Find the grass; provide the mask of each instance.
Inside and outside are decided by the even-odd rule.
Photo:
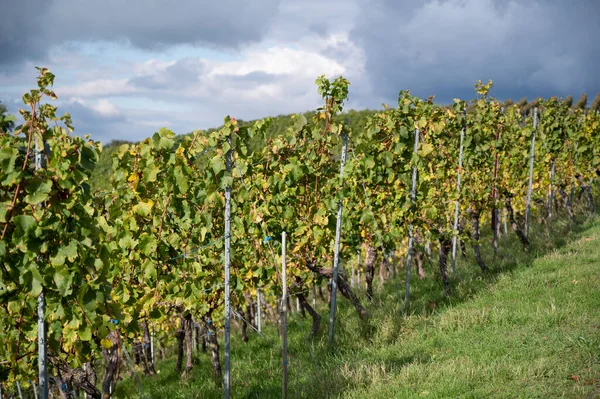
[[[387,282],[368,307],[372,315],[369,323],[360,323],[354,310],[345,299],[339,301],[335,346],[332,352],[327,351],[326,305],[321,303],[320,310],[323,318],[320,336],[309,342],[306,338],[311,322],[293,313],[289,318],[289,380],[288,397],[293,398],[591,398],[600,398],[600,319],[597,314],[600,301],[600,224],[597,218],[571,229],[564,221],[555,220],[552,240],[542,231],[535,232],[533,239],[535,251],[523,252],[513,233],[501,240],[499,253],[494,261],[491,251],[483,254],[494,271],[483,277],[472,259],[461,260],[452,281],[452,297],[444,298],[440,278],[413,279],[410,314],[405,316],[400,310],[398,298],[403,292],[403,275]],[[252,333],[247,344],[242,342],[237,331],[232,331],[232,398],[276,398],[281,396],[281,353],[279,337],[273,326],[266,326],[264,338]],[[222,398],[222,390],[213,382],[209,354],[197,353],[194,371],[185,382],[174,372],[175,357],[158,363],[160,374],[154,377],[141,377],[145,396],[155,398]],[[132,379],[118,383],[116,394],[117,398],[138,398],[139,389]],[[435,273],[436,264],[428,264],[428,275]],[[361,291],[360,295],[366,305],[365,295]]]

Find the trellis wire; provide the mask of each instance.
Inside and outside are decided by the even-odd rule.
[[[243,317],[243,316],[233,309],[232,310],[232,314],[243,322],[247,324],[249,327],[255,331],[263,338],[268,342],[272,344],[272,341]]]

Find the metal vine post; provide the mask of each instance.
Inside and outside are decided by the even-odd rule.
[[[329,348],[331,348],[333,343],[334,335],[334,326],[336,307],[336,297],[339,262],[340,243],[341,235],[342,212],[343,204],[341,198],[338,202],[335,242],[333,271],[332,280],[331,301],[329,327],[328,344]],[[340,165],[340,179],[343,179],[343,172],[346,159],[346,155],[348,135],[344,130],[342,133],[342,150]]]
[[[282,399],[286,399],[288,377],[287,373],[288,369],[287,342],[287,287],[286,264],[286,232],[282,232],[282,295],[281,299],[282,303]]]
[[[534,165],[535,149],[535,142],[536,134],[538,119],[538,110],[536,106],[534,110],[533,131],[531,143],[530,162],[528,189],[526,204],[525,225],[525,235],[528,239],[529,235],[529,230],[531,207],[532,188],[533,178]]]
[[[39,357],[38,366],[39,390],[39,399],[48,399],[49,393],[47,361],[46,333],[45,318],[45,311],[46,305],[44,292],[43,287],[38,299],[37,307],[38,319],[38,353]],[[40,146],[36,138],[35,166],[36,170],[40,170],[42,167],[42,154]]]
[[[461,181],[462,164],[463,154],[463,144],[465,132],[465,125],[461,130],[460,138],[459,151],[459,161],[457,173],[457,194],[458,196],[456,200],[455,207],[454,222],[453,227],[454,233],[452,241],[452,256],[451,260],[452,264],[452,272],[454,275],[456,268],[456,255],[458,235],[457,234],[459,217],[460,203]],[[463,115],[466,115],[466,110],[463,110]]]
[[[259,287],[257,290],[257,326],[258,332],[262,332],[261,313],[261,292]]]
[[[407,312],[409,308],[410,290],[410,284],[413,246],[414,242],[413,225],[412,222],[409,226],[409,237],[407,255],[406,287],[405,290],[405,304],[404,311]],[[417,173],[417,166],[415,163],[412,170],[412,178],[411,199],[413,204],[417,203],[416,202],[416,195]],[[419,129],[415,129],[414,153],[417,153],[418,146],[419,140]]]
[[[231,230],[230,218],[231,206],[231,187],[228,183],[225,190],[225,276],[224,286],[225,294],[225,317],[224,340],[224,399],[230,399],[230,320],[231,316],[230,297],[230,252]],[[226,154],[226,169],[231,174],[231,158],[232,154],[231,145],[231,136],[229,136],[228,141],[230,148]]]

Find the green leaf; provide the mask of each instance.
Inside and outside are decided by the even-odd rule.
[[[67,257],[70,262],[74,262],[77,257],[77,243],[75,240],[71,240],[68,246],[61,248],[60,251]]]
[[[0,151],[0,165],[3,172],[7,174],[12,173],[15,169],[15,164],[18,154],[17,149],[13,148],[2,148]]]
[[[219,155],[217,155],[211,159],[210,164],[213,171],[215,175],[217,175],[222,171],[226,169],[226,167],[223,158]]]
[[[29,215],[17,215],[11,219],[16,226],[19,234],[16,234],[17,237],[27,234],[31,230],[35,228],[36,222],[33,216]]]
[[[87,325],[83,328],[84,329],[79,331],[79,338],[83,341],[90,341],[92,338],[92,334],[91,329],[89,325]]]
[[[146,279],[156,278],[157,274],[156,273],[156,268],[153,262],[149,260],[143,264],[144,275]]]
[[[157,180],[157,176],[160,172],[160,168],[153,166],[151,167],[147,167],[144,171],[144,180],[148,182],[154,182]]]
[[[146,235],[141,236],[139,249],[144,255],[149,256],[155,253],[157,249],[157,242],[155,237],[150,235],[144,234]]]
[[[233,183],[233,178],[230,176],[223,176],[221,179],[221,188],[232,187]]]
[[[70,262],[74,262],[77,257],[77,242],[74,240],[70,240],[69,245],[60,248],[55,256],[51,258],[51,264],[54,266],[62,266],[67,258]]]
[[[185,194],[188,190],[188,180],[185,176],[180,168],[175,168],[173,172],[177,186],[178,189],[180,193]]]
[[[55,266],[59,266],[64,265],[66,258],[64,254],[59,251],[55,256],[50,259],[52,265]]]
[[[6,203],[0,203],[0,223],[5,223],[7,222],[6,217],[7,214],[9,209],[10,209],[10,203],[4,202]]]
[[[30,270],[32,274],[32,279],[31,283],[32,285],[31,289],[30,294],[35,297],[38,297],[42,291],[43,285],[43,279],[39,271],[36,267],[30,267],[29,271]]]
[[[390,152],[386,151],[384,151],[381,155],[381,157],[384,163],[388,168],[392,166],[393,162],[393,156]]]
[[[142,202],[140,202],[132,208],[133,212],[138,215],[144,217],[146,217],[150,215],[154,203],[151,199],[146,202],[140,201]]]
[[[66,296],[72,293],[71,287],[72,281],[72,276],[65,267],[60,267],[56,269],[54,276],[54,281],[59,292],[61,296]]]
[[[15,123],[17,122],[17,118],[14,115],[10,114],[8,115],[7,115],[3,118],[4,120],[4,122],[11,122]]]
[[[222,145],[223,153],[227,153],[231,148],[231,147],[228,142],[224,142]]]
[[[133,249],[137,244],[130,235],[126,235],[128,236],[123,237],[119,240],[118,244],[121,249]]]

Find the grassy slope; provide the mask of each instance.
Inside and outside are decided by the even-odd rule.
[[[290,371],[289,398],[310,398],[338,397],[349,398],[517,398],[600,397],[600,343],[598,309],[600,302],[600,224],[596,219],[570,233],[567,226],[556,227],[553,242],[539,232],[534,239],[536,253],[524,253],[512,238],[502,240],[498,259],[492,263],[492,253],[485,254],[495,271],[489,276],[481,277],[470,259],[461,262],[453,282],[454,292],[450,299],[442,298],[440,279],[415,280],[411,315],[403,317],[399,311],[397,287],[404,280],[399,277],[386,285],[370,308],[373,315],[370,325],[358,323],[355,313],[343,299],[340,303],[336,333],[336,350],[331,355],[326,352],[326,325],[322,325],[322,335],[310,343],[304,338],[310,323],[296,315],[290,316]],[[232,347],[232,370],[233,398],[275,398],[280,396],[280,348],[276,331],[268,325],[266,332],[269,341],[254,334],[248,344],[244,344],[234,330]],[[154,398],[221,398],[223,393],[210,378],[211,370],[208,356],[200,353],[191,377],[183,384],[174,372],[174,358],[158,364],[161,374],[143,379],[144,391]],[[117,387],[117,398],[138,397],[138,386],[127,379]],[[428,273],[434,273],[434,265],[429,264]],[[326,308],[321,304],[321,313],[325,316]],[[309,347],[315,355],[314,361],[309,352]]]

